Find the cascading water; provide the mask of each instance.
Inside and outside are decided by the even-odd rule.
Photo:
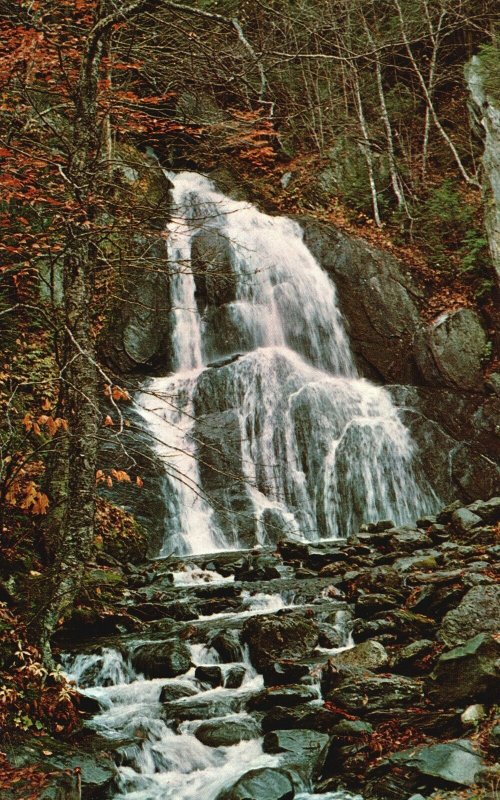
[[[203,552],[271,543],[286,535],[310,540],[347,537],[361,522],[387,518],[402,524],[434,509],[438,499],[414,467],[414,445],[386,391],[358,377],[332,283],[304,244],[300,225],[286,218],[267,216],[250,205],[221,195],[206,177],[186,172],[172,177],[175,215],[168,228],[172,282],[172,356],[176,374],[151,380],[136,400],[152,431],[169,479],[167,529],[163,553]]]
[[[114,753],[117,766],[113,784],[102,796],[120,800],[221,800],[228,788],[245,773],[264,768],[281,768],[281,755],[267,753],[263,740],[259,712],[256,717],[249,708],[249,702],[263,691],[264,681],[251,664],[247,648],[237,646],[241,660],[222,660],[209,639],[222,615],[211,615],[212,625],[206,628],[209,637],[190,645],[191,665],[185,673],[172,678],[147,679],[133,668],[133,652],[137,646],[144,646],[144,638],[124,641],[120,650],[105,645],[96,651],[63,656],[63,665],[67,676],[78,684],[80,691],[98,703],[100,711],[85,724],[107,742],[107,746]],[[248,616],[274,613],[291,605],[280,593],[269,594],[241,589],[240,596],[242,611],[225,615],[230,629]],[[179,563],[179,573],[174,573],[174,584],[181,590],[208,581],[219,588],[228,583],[213,571],[190,569],[186,581],[186,570]],[[332,607],[340,646],[334,650],[317,649],[314,658],[352,647],[350,616],[340,602],[337,612]],[[310,778],[296,774],[297,800],[363,800],[344,791],[316,795],[308,793],[312,788]],[[302,685],[314,707],[322,704],[318,674]],[[221,671],[221,685],[214,688],[196,672],[199,666],[216,668]],[[202,733],[207,724],[222,739],[206,739]],[[233,683],[229,680],[236,670],[240,675],[239,682]],[[325,594],[321,601],[327,604],[332,600]],[[203,616],[196,622],[203,624]]]

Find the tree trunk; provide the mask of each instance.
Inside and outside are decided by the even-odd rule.
[[[66,225],[66,256],[64,264],[63,288],[65,321],[64,340],[64,363],[61,370],[63,413],[69,424],[68,438],[61,439],[58,460],[66,461],[67,469],[64,477],[67,484],[64,513],[60,513],[61,530],[52,545],[51,578],[47,581],[42,611],[36,623],[37,637],[45,662],[51,664],[50,638],[60,620],[72,607],[76,595],[80,588],[85,564],[91,556],[94,535],[95,485],[99,415],[97,399],[97,366],[94,339],[91,328],[92,293],[95,249],[92,242],[93,196],[98,188],[100,153],[102,146],[97,113],[97,91],[102,38],[96,42],[94,50],[84,56],[75,96],[76,111],[73,132],[73,145],[68,175],[78,208]]]
[[[365,117],[358,77],[355,65],[351,63],[352,77],[354,87],[355,103],[362,136],[361,148],[366,160],[373,210],[374,220],[377,227],[381,227],[381,221],[378,202],[377,187],[376,188],[374,161],[369,138],[367,122]]]

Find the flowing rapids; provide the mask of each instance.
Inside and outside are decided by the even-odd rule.
[[[413,443],[386,391],[358,377],[332,282],[305,246],[300,225],[286,218],[267,216],[246,203],[233,200],[219,193],[207,178],[186,172],[172,176],[174,216],[168,228],[171,281],[171,345],[174,374],[150,380],[137,400],[164,463],[169,485],[165,495],[167,518],[163,553],[199,553],[272,543],[284,536],[311,540],[346,537],[362,522],[388,518],[402,524],[434,509],[438,500],[416,466]]]
[[[259,726],[245,709],[249,699],[263,690],[263,679],[252,666],[245,649],[242,661],[221,664],[217,653],[208,643],[191,644],[191,666],[185,674],[172,678],[146,679],[133,668],[130,652],[144,641],[125,642],[120,650],[107,646],[100,647],[95,652],[64,656],[63,666],[67,676],[78,684],[81,692],[98,701],[101,710],[86,725],[109,742],[109,749],[114,753],[117,769],[112,794],[114,800],[215,800],[243,774],[252,769],[280,766],[280,756],[264,752]],[[220,725],[253,724],[255,731],[250,739],[227,746],[208,746],[197,737],[197,729],[209,720]],[[246,610],[243,614],[226,614],[232,625],[243,616],[269,613],[292,605],[288,599],[277,594],[249,593],[243,589],[241,599]],[[219,665],[225,678],[235,667],[245,673],[239,688],[211,687],[195,676],[197,665]],[[173,573],[180,592],[199,583],[225,584],[215,572],[197,569],[189,571],[186,583],[186,572]],[[351,620],[340,607],[335,622],[344,649],[352,646]],[[161,692],[170,690],[177,699],[166,704],[179,709],[190,708],[187,719],[176,726],[162,702]],[[319,795],[323,800],[362,800],[348,793],[336,792]],[[306,784],[295,794],[296,800],[315,800],[311,786]],[[321,703],[319,686],[313,687],[314,703]],[[174,693],[181,687],[186,697]],[[203,711],[207,706],[211,709],[208,715]]]

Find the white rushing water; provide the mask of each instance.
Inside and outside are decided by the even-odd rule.
[[[262,677],[257,675],[247,659],[243,665],[246,671],[241,689],[233,690],[219,688],[206,691],[194,677],[194,667],[185,675],[177,678],[148,680],[134,674],[130,666],[116,650],[105,648],[101,655],[78,655],[75,659],[66,658],[64,665],[69,678],[84,685],[83,691],[101,703],[101,711],[87,724],[119,748],[123,763],[119,766],[116,780],[118,791],[114,796],[115,800],[172,800],[213,800],[223,788],[235,781],[247,769],[276,765],[278,758],[263,753],[260,739],[256,738],[228,747],[208,747],[197,739],[195,733],[202,720],[182,723],[176,733],[165,720],[160,701],[161,689],[169,685],[184,686],[193,695],[174,701],[179,707],[194,700],[215,701],[223,707],[224,697],[244,697],[262,688]],[[219,662],[215,652],[202,645],[194,645],[192,649],[193,664],[213,664]],[[244,711],[223,716],[224,720],[243,721],[250,718]],[[112,672],[117,682],[110,686],[108,678]],[[88,689],[87,681],[91,676],[92,686]],[[231,665],[223,664],[222,669],[227,671]]]
[[[197,553],[269,543],[284,535],[310,540],[347,537],[361,522],[387,518],[402,524],[436,508],[437,499],[415,467],[414,445],[386,390],[358,377],[338,305],[334,285],[306,247],[300,225],[286,218],[267,216],[251,205],[223,196],[205,176],[186,172],[172,176],[174,216],[168,228],[169,257],[172,274],[171,348],[175,374],[150,380],[136,399],[154,437],[170,483],[166,493],[167,529],[163,553]]]
[[[217,652],[206,643],[191,644],[191,666],[185,674],[172,678],[148,679],[134,671],[129,660],[119,651],[111,647],[104,647],[98,652],[64,656],[63,664],[67,677],[77,683],[81,692],[98,701],[101,711],[85,724],[109,742],[110,749],[116,753],[117,769],[112,800],[214,800],[246,772],[262,767],[280,767],[280,756],[267,754],[263,750],[259,726],[245,709],[248,699],[263,689],[263,679],[252,666],[245,647],[242,662],[221,663]],[[251,726],[251,738],[229,746],[208,746],[197,738],[197,729],[209,720],[217,726],[244,724]],[[195,677],[197,665],[220,666],[224,683],[235,667],[245,672],[240,688],[211,687]],[[249,613],[265,613],[285,606],[279,595],[251,594],[245,592]],[[181,720],[183,709],[190,709],[186,719],[175,726],[161,701],[162,690],[170,690],[175,699],[168,702],[167,707],[179,709]],[[345,646],[350,646],[349,620],[339,611],[336,624]],[[360,800],[349,793],[336,792],[317,796],[327,800]],[[316,795],[296,794],[297,800],[315,800]],[[312,703],[320,703],[320,690],[316,685],[318,699]],[[303,790],[312,788],[304,784]]]

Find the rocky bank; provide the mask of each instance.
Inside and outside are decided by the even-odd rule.
[[[75,800],[81,773],[83,799],[104,800],[114,796],[124,764],[132,767],[150,732],[140,714],[129,736],[114,740],[92,731],[92,720],[105,712],[104,700],[89,687],[125,680],[101,669],[111,653],[120,658],[130,677],[142,673],[144,680],[157,679],[156,699],[150,711],[174,733],[188,728],[205,748],[223,748],[226,754],[240,742],[261,740],[263,753],[273,757],[272,764],[246,770],[218,790],[217,800],[288,800],[314,790],[320,795],[339,790],[360,794],[367,800],[402,800],[408,798],[493,796],[500,777],[495,762],[500,751],[500,721],[495,715],[500,679],[500,629],[499,544],[500,497],[463,506],[457,501],[437,514],[396,529],[390,520],[364,526],[351,540],[310,543],[282,540],[277,547],[193,557],[162,559],[136,566],[114,562],[103,554],[95,569],[95,581],[113,602],[115,615],[78,617],[61,634],[59,645],[67,653],[66,666],[80,657],[81,714],[86,723],[72,742],[62,744],[35,738],[7,748],[14,766],[37,763],[51,775],[44,799]],[[163,769],[157,750],[155,768]]]

